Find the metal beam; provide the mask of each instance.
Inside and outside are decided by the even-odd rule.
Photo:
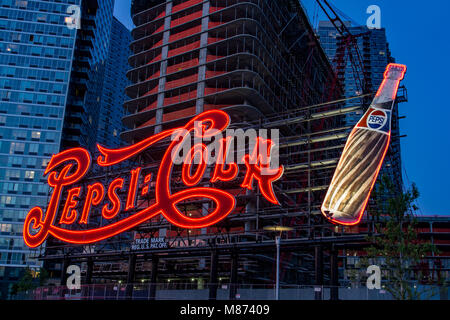
[[[351,243],[362,245],[367,244],[366,238],[367,234],[355,234],[351,235],[323,237],[314,239],[304,238],[284,239],[281,245],[284,251],[297,251],[299,246],[312,246],[320,244],[327,244],[338,243],[344,245],[351,245]],[[149,254],[164,255],[165,258],[170,257],[189,256],[203,254],[208,254],[212,251],[210,247],[187,247],[179,248],[155,249],[135,251],[133,255],[144,255]],[[217,245],[223,253],[231,253],[236,249],[243,253],[249,251],[253,252],[258,249],[262,252],[274,251],[273,240],[262,240],[264,241],[229,243],[231,244]],[[89,257],[104,258],[113,260],[126,259],[130,254],[126,251],[120,252],[101,253],[83,254],[75,254],[71,256],[71,260],[80,259],[84,260]],[[55,255],[38,258],[41,260],[59,260],[63,259],[64,255]]]
[[[155,300],[156,296],[156,286],[157,282],[158,268],[159,258],[157,255],[153,255],[152,260],[151,277],[149,295],[149,299],[151,300]]]
[[[129,300],[130,299],[132,298],[133,290],[133,284],[135,280],[135,270],[136,260],[136,256],[135,254],[131,254],[129,255],[128,272],[127,279],[126,296]]]
[[[315,299],[318,300],[322,300],[323,280],[323,247],[319,245],[315,247],[315,282],[316,286],[315,291]]]
[[[338,285],[339,287],[338,260],[338,251],[333,245],[330,254],[330,280],[331,284],[330,295],[330,300],[339,300],[339,290]]]
[[[230,300],[234,300],[236,299],[238,275],[238,262],[239,264],[238,257],[238,253],[234,252],[232,255],[231,269],[230,276],[230,285],[229,298]]]
[[[211,250],[210,272],[210,276],[209,293],[209,300],[216,300],[217,298],[217,291],[218,285],[217,280],[218,282],[217,275],[218,253],[216,249]]]

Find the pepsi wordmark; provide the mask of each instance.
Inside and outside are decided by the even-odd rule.
[[[87,186],[86,191],[77,185],[87,174],[91,166],[91,156],[87,150],[80,148],[69,149],[53,156],[43,174],[48,176],[48,184],[53,190],[46,212],[40,207],[32,208],[26,218],[23,231],[24,242],[30,247],[36,247],[42,244],[49,234],[67,243],[85,244],[97,242],[114,236],[130,229],[160,214],[174,225],[183,228],[202,228],[213,225],[227,217],[235,209],[236,199],[232,194],[224,190],[211,187],[195,187],[202,179],[205,174],[208,162],[208,146],[202,142],[193,145],[181,167],[181,179],[187,189],[172,194],[170,184],[174,165],[172,154],[179,154],[179,150],[191,133],[201,141],[210,139],[226,129],[231,121],[228,114],[220,110],[211,110],[200,114],[187,123],[184,127],[164,131],[133,145],[118,149],[107,149],[98,145],[101,154],[97,160],[97,165],[103,167],[111,167],[129,159],[143,152],[159,141],[174,136],[161,161],[155,182],[155,199],[153,204],[123,218],[101,227],[88,229],[90,210],[95,206],[99,208],[104,219],[109,220],[117,218],[122,211],[136,210],[142,207],[135,208],[139,190],[142,197],[149,193],[149,187],[153,177],[149,174],[143,177],[144,186],[139,189],[142,167],[136,167],[131,171],[126,184],[124,177],[116,178],[107,187],[99,181]],[[263,196],[272,204],[279,204],[271,185],[282,176],[283,167],[270,168],[270,153],[274,143],[269,139],[257,137],[252,151],[244,155],[242,160],[246,170],[241,187],[251,190],[255,179]],[[233,137],[220,138],[219,156],[214,168],[210,182],[235,180],[240,169],[236,163],[223,161],[228,153],[229,144]],[[181,213],[175,204],[188,199],[194,200],[202,198],[213,200],[215,206],[210,214],[197,218],[189,217]],[[78,225],[84,225],[84,230],[76,230],[60,227],[73,225],[78,221]],[[119,190],[125,191],[127,196],[124,204],[118,194]],[[192,161],[195,157],[200,158],[195,169]],[[76,210],[82,198],[82,212]],[[129,186],[127,190],[123,190],[125,185]],[[61,205],[61,198],[66,202]]]

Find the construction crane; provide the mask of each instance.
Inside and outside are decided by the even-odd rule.
[[[368,33],[352,34],[347,27],[331,4],[326,0],[316,0],[317,3],[323,11],[338,32],[339,36],[336,52],[333,62],[335,66],[337,75],[339,80],[343,80],[348,60],[350,62],[354,76],[356,87],[361,94],[366,94],[370,92],[368,76],[365,70],[362,57],[358,45],[358,38]]]

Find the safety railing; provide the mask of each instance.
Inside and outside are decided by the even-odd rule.
[[[78,289],[69,289],[65,286],[42,287],[15,295],[11,299],[20,300],[153,300],[206,300],[211,299],[211,287],[217,288],[214,300],[276,300],[275,285],[269,284],[264,285],[250,284],[236,284],[222,283],[214,284],[195,282],[181,283],[177,282],[155,283],[140,283],[126,284],[116,283],[83,285]],[[303,285],[280,285],[279,300],[393,300],[393,295],[385,289],[369,289],[364,286],[355,287],[351,286],[347,287]],[[449,287],[419,285],[417,299],[432,300],[449,300]]]

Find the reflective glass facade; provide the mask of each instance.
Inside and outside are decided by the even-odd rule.
[[[111,28],[113,16],[114,0],[104,0],[100,1],[82,0],[81,7],[81,27],[77,35],[67,104],[66,108],[63,132],[62,136],[61,149],[66,149],[80,146],[86,148],[93,152],[97,142],[97,132],[99,115],[101,107],[101,99],[105,69],[106,59],[108,58]]]
[[[62,0],[57,3],[49,1],[35,1],[1,0],[0,6],[0,156],[0,299],[5,299],[12,283],[19,278],[25,266],[32,268],[39,268],[40,262],[30,256],[30,252],[24,244],[22,236],[22,226],[26,214],[32,206],[46,206],[48,189],[43,173],[51,155],[59,151],[63,121],[76,35],[76,29],[69,29],[65,24],[66,10],[69,5],[79,5],[80,0]]]
[[[0,3],[0,192],[0,298],[7,298],[10,287],[20,276],[25,267],[38,268],[41,264],[25,246],[22,236],[22,227],[25,216],[31,207],[46,205],[48,198],[47,180],[43,173],[51,156],[61,150],[76,146],[90,147],[95,146],[106,62],[108,58],[114,0],[91,1],[87,0],[33,1],[23,0],[5,0]],[[67,13],[67,9],[72,4],[80,8],[81,29],[69,28],[66,24],[71,13]]]
[[[97,143],[105,146],[112,147],[120,146],[123,142],[119,135],[125,128],[122,123],[122,118],[125,116],[123,104],[126,99],[125,89],[130,83],[126,76],[129,69],[128,58],[131,54],[129,47],[132,39],[130,31],[120,22],[115,17],[112,24],[108,59],[106,60],[103,87],[101,101],[101,108],[98,126]]]

